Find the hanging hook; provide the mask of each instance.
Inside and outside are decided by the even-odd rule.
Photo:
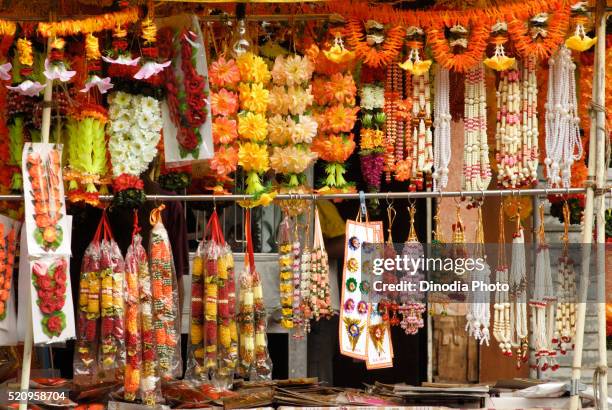
[[[394,202],[395,201],[391,198],[390,197],[390,192],[391,191],[387,192],[386,197],[386,201],[388,206],[391,207],[392,207],[392,206]]]

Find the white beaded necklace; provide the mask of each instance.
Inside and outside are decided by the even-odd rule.
[[[433,181],[433,191],[445,189],[448,182],[449,165],[451,157],[450,123],[452,118],[450,113],[449,94],[450,87],[449,82],[449,70],[436,65],[434,88],[434,147],[433,161],[434,171],[432,175]]]
[[[571,167],[574,161],[582,157],[582,146],[579,131],[579,118],[577,112],[575,77],[575,71],[576,65],[572,62],[571,52],[565,45],[561,45],[556,54],[549,59],[549,71],[545,129],[546,133],[546,157],[545,162],[549,186],[569,187],[571,179]]]
[[[519,158],[521,149],[521,126],[519,114],[520,110],[521,96],[519,73],[518,69],[509,69],[501,72],[498,87],[496,94],[497,103],[496,148],[497,152],[496,157],[498,168],[498,173],[497,177],[498,185],[506,187],[514,188],[521,183],[519,176],[521,165]]]
[[[433,140],[431,126],[432,125],[431,112],[429,78],[429,73],[421,75],[412,75],[413,92],[412,119],[412,175],[417,176],[416,179],[417,186],[422,184],[424,180],[424,174],[431,174],[433,165]]]
[[[536,256],[535,284],[532,298],[529,303],[532,315],[533,331],[535,342],[535,352],[537,364],[543,372],[550,368],[555,371],[558,367],[555,358],[556,354],[551,345],[555,321],[555,301],[550,260],[549,248],[545,238],[544,223],[544,208],[542,204],[539,209],[541,223],[538,232],[538,245]]]
[[[538,139],[539,135],[537,111],[537,103],[538,93],[536,71],[536,58],[531,55],[523,65],[522,70],[522,79],[523,83],[522,92],[522,130],[523,151],[521,157],[522,173],[527,184],[532,184],[537,183],[537,173],[539,154]]]
[[[526,361],[529,349],[527,341],[528,333],[527,315],[526,276],[525,244],[523,228],[520,223],[520,218],[517,214],[517,231],[513,234],[511,263],[509,275],[509,282],[511,294],[511,305],[510,318],[512,331],[512,345],[517,348],[517,367],[520,367],[522,361]]]
[[[508,356],[512,356],[512,349],[511,338],[512,332],[510,320],[510,307],[509,294],[507,290],[498,290],[495,295],[493,335],[498,342],[503,355]],[[498,253],[496,273],[496,279],[498,284],[509,284],[509,273],[506,259],[505,240],[505,217],[503,207],[500,206],[498,223],[499,225]]]
[[[486,104],[486,97],[484,67],[481,63],[474,68],[467,71],[465,77],[464,130],[465,128],[463,187],[464,190],[485,190],[489,184],[491,177],[491,172],[489,163],[487,137]]]

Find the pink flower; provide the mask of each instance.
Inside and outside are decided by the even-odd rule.
[[[9,61],[7,63],[0,65],[0,79],[5,80],[11,80],[10,70],[12,69],[12,65]]]
[[[134,76],[135,79],[141,80],[145,80],[163,71],[167,67],[171,64],[170,60],[163,63],[158,63],[150,61],[145,63],[140,69]]]
[[[97,87],[101,94],[105,94],[108,90],[113,88],[110,77],[103,78],[103,79],[96,75],[94,75],[85,83],[85,87],[79,91],[85,93],[89,91],[92,87]]]
[[[114,59],[104,56],[102,56],[102,60],[108,63],[113,64],[123,65],[130,66],[136,66],[140,60],[140,57],[133,59],[126,55],[120,55],[115,59]]]
[[[38,82],[34,82],[30,80],[26,80],[16,86],[7,86],[7,88],[18,93],[18,94],[31,97],[38,96],[40,92],[44,89],[46,85],[42,85]]]
[[[51,64],[47,58],[44,65],[46,70],[43,73],[48,80],[59,80],[62,82],[66,82],[70,80],[77,72],[73,70],[67,70],[65,64],[62,62],[58,62]]]

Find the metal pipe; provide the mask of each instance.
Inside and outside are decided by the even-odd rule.
[[[475,191],[420,192],[389,192],[365,193],[365,199],[401,199],[437,198],[448,197],[458,197],[462,198],[475,197],[516,196],[553,195],[558,195],[581,194],[586,192],[586,188],[552,188],[550,189],[497,190]],[[200,195],[146,195],[146,201],[176,201],[199,202],[231,202],[252,200],[253,196],[249,195],[234,194],[232,195],[219,195],[204,194]],[[275,200],[318,200],[320,199],[343,200],[359,199],[359,193],[326,194],[324,195],[314,194],[279,194],[275,196]],[[23,201],[23,195],[0,195],[0,201]],[[112,201],[113,195],[101,195],[100,200],[104,202]]]

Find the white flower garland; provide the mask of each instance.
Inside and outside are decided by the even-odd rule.
[[[109,151],[111,156],[113,175],[117,177],[123,174],[138,176],[144,172],[157,154],[157,146],[161,137],[162,121],[160,103],[155,98],[141,95],[134,95],[123,92],[117,92],[110,95],[109,122],[106,130],[110,134],[109,145]]]
[[[363,86],[360,93],[361,100],[360,101],[360,105],[363,110],[369,110],[380,109],[384,108],[385,99],[384,92],[384,87],[375,85],[368,84]]]

